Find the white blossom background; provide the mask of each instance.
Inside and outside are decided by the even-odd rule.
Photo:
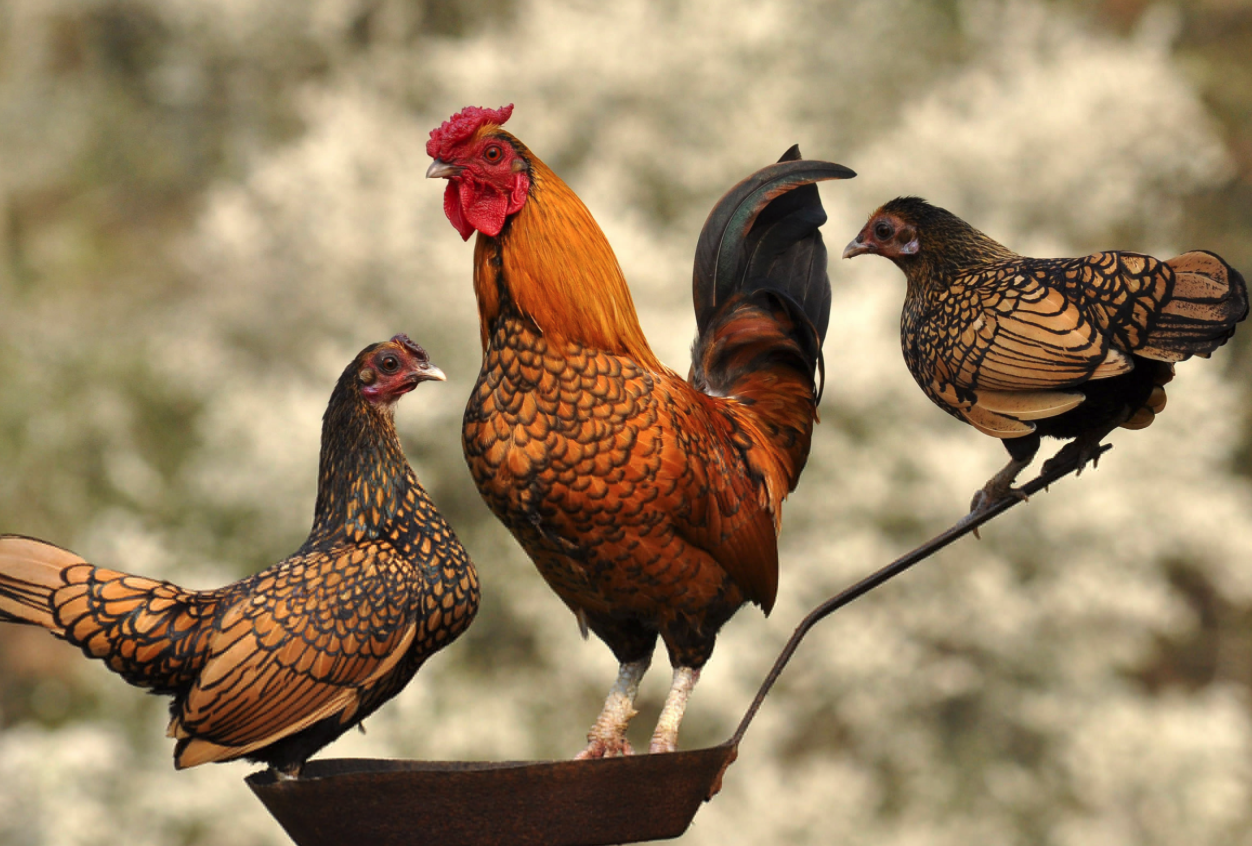
[[[955,211],[1020,252],[1051,256],[1122,247],[1164,255],[1229,243],[1228,223],[1196,223],[1194,198],[1218,195],[1238,177],[1242,153],[1205,91],[1248,81],[1220,63],[1199,66],[1181,54],[1186,8],[1140,5],[1116,27],[1069,4],[1014,0],[591,2],[587,0],[2,0],[0,29],[0,530],[47,537],[101,564],[208,588],[264,567],[298,546],[312,518],[321,412],[336,374],[360,347],[403,330],[425,345],[450,379],[406,397],[396,416],[411,462],[478,562],[485,598],[476,625],[366,725],[322,754],[459,760],[568,757],[578,750],[616,670],[608,649],[588,641],[477,497],[460,458],[459,416],[480,362],[470,252],[442,215],[442,182],[424,180],[426,133],[463,105],[517,104],[510,127],[574,187],[605,229],[631,284],[646,332],[663,360],[685,373],[693,330],[688,265],[703,216],[726,187],[799,141],[804,154],[852,166],[857,179],[823,186],[834,298],[826,355],[828,379],[810,465],[785,510],[780,595],[771,618],[746,608],[725,628],[683,725],[688,749],[728,737],[795,623],[810,607],[948,525],[1005,457],[1001,446],[932,408],[904,369],[897,338],[902,276],[885,260],[836,258],[873,208],[897,194],[919,194]],[[1252,488],[1245,473],[1247,367],[1236,346],[1180,367],[1167,410],[1148,431],[1120,432],[1098,469],[1062,483],[820,625],[802,647],[747,736],[723,789],[682,840],[694,844],[1234,844],[1252,842]],[[0,845],[284,844],[287,838],[243,784],[246,762],[174,772],[161,698],[146,696],[38,630],[0,627]],[[669,680],[662,655],[644,687],[636,735],[645,744]]]

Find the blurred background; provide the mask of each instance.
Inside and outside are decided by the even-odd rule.
[[[442,182],[424,180],[426,133],[463,105],[517,104],[510,127],[579,192],[615,244],[649,336],[664,361],[685,373],[693,331],[688,262],[704,215],[724,189],[798,141],[806,154],[854,167],[858,179],[823,186],[834,296],[822,416],[808,470],[785,510],[780,598],[770,619],[747,608],[726,627],[683,726],[688,749],[727,738],[797,619],[812,605],[949,525],[1005,457],[1002,447],[930,406],[904,369],[897,334],[904,279],[886,260],[836,258],[875,206],[900,193],[922,194],[1025,254],[1066,256],[1114,247],[1168,255],[1201,246],[1252,272],[1252,5],[1244,0],[1148,1],[622,0],[0,0],[0,530],[48,538],[100,564],[208,588],[258,570],[296,548],[312,521],[321,413],[336,375],[359,348],[404,330],[451,376],[404,399],[397,417],[410,461],[479,564],[485,601],[471,632],[431,662],[399,698],[324,754],[455,759],[567,758],[579,749],[617,669],[606,647],[579,639],[576,625],[477,497],[460,456],[459,415],[480,362],[470,252],[441,214]],[[1148,431],[1119,432],[1099,469],[1062,483],[821,625],[805,643],[749,733],[723,790],[682,841],[689,844],[1232,844],[1252,842],[1252,435],[1248,422],[1252,326],[1210,360],[1181,364],[1167,411]],[[144,695],[41,631],[0,627],[0,844],[283,844],[287,839],[243,784],[246,762],[173,772],[163,699]],[[662,655],[643,689],[637,736],[645,744],[669,677]]]

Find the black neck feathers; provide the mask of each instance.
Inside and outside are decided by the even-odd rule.
[[[309,542],[341,534],[355,541],[374,539],[383,535],[404,502],[406,490],[416,479],[403,453],[394,425],[391,406],[371,405],[362,395],[357,377],[359,359],[345,370],[333,392],[324,417],[315,519]]]

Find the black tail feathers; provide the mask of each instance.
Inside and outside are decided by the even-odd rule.
[[[827,253],[818,228],[827,220],[815,182],[853,177],[856,173],[838,164],[801,159],[798,146],[792,146],[776,164],[761,169],[732,188],[713,208],[697,242],[693,278],[693,293],[699,335],[703,336],[720,309],[738,296],[764,289],[774,290],[793,303],[813,326],[821,343],[828,324],[831,295],[827,271]]]
[[[816,370],[824,370],[821,349],[829,320],[831,290],[827,273],[827,254],[819,228],[827,220],[815,182],[855,177],[854,171],[837,164],[802,159],[798,146],[793,146],[774,164],[763,168],[733,187],[712,209],[697,244],[692,280],[698,333],[693,353],[692,381],[702,390],[723,395],[735,393],[745,373],[792,359],[795,368],[812,381]],[[812,397],[820,402],[820,380]],[[757,321],[786,323],[770,327]]]

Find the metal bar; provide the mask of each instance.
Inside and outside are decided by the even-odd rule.
[[[1016,505],[1023,500],[1014,497],[999,500],[974,519],[960,521],[949,529],[846,589],[817,607],[802,620],[780,654],[731,740],[732,745],[737,747],[768,693],[806,634],[818,622],[839,609],[903,572]],[[1020,487],[1028,495],[1034,495],[1056,481],[1078,469],[1075,462],[1050,469]],[[1101,446],[1097,457],[1112,448],[1108,443]]]

